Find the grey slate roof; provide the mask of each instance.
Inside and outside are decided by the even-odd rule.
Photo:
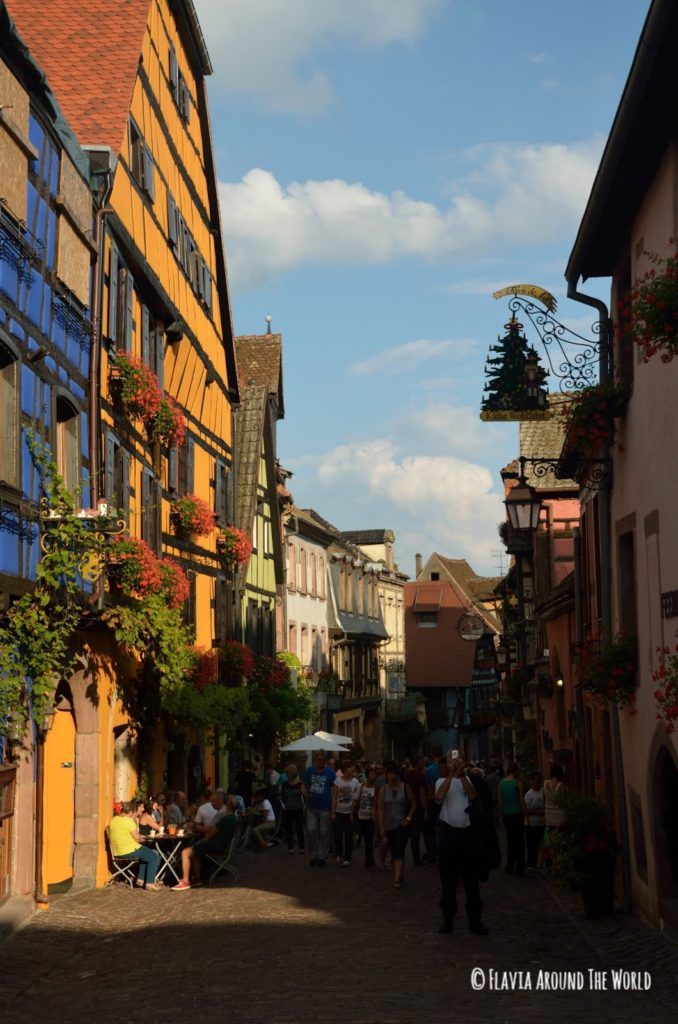
[[[375,545],[389,543],[393,543],[395,539],[393,532],[387,529],[374,529],[371,530],[342,531],[341,536],[358,546],[365,545]]]

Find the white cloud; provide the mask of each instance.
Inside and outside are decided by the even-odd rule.
[[[489,297],[495,292],[515,282],[507,279],[501,279],[489,280],[485,278],[471,278],[435,286],[434,290],[451,295],[464,295],[475,296],[479,295]]]
[[[542,89],[546,91],[550,91],[554,90],[559,87],[560,83],[558,79],[554,78],[548,78],[541,81],[540,85]]]
[[[544,52],[537,52],[539,53],[529,54],[528,57],[528,61],[533,64],[541,64],[545,63],[548,59],[548,55]]]
[[[440,400],[431,400],[427,404],[418,406],[415,410],[402,416],[397,425],[398,436],[407,437],[409,445],[416,445],[430,453],[442,453],[466,460],[475,460],[481,458],[496,458],[501,449],[509,442],[511,435],[504,425],[480,422],[478,407],[452,405]],[[517,433],[514,441],[517,447]]]
[[[601,139],[571,144],[535,144],[503,143],[475,147],[464,155],[470,168],[466,176],[451,184],[449,203],[441,205],[413,198],[400,191],[388,194],[340,179],[298,182],[283,186],[269,170],[251,169],[240,182],[219,184],[230,269],[240,287],[257,284],[278,273],[309,262],[360,265],[383,264],[401,257],[433,259],[475,258],[496,254],[496,248],[549,242],[572,233],[585,205],[601,150]]]
[[[390,438],[383,437],[335,447],[319,459],[317,465],[317,479],[321,485],[340,485],[344,499],[359,494],[364,509],[370,498],[379,501],[379,517],[394,523],[403,536],[417,536],[420,548],[446,545],[447,554],[466,557],[478,566],[490,566],[492,559],[492,550],[497,547],[496,524],[504,518],[501,495],[492,491],[493,479],[489,468],[450,455],[438,456],[402,453]]]
[[[332,85],[322,69],[311,62],[333,45],[377,49],[397,43],[411,43],[424,33],[435,14],[443,7],[445,0],[227,0],[197,0],[196,6],[215,70],[212,88],[214,97],[219,93],[248,95],[267,108],[287,112],[314,113],[325,109],[334,97]]]
[[[415,369],[421,362],[434,358],[447,352],[454,348],[459,354],[474,347],[474,343],[465,339],[459,341],[445,340],[435,341],[420,339],[382,350],[369,359],[352,364],[349,369],[351,374],[355,376],[365,376],[380,372],[391,373],[404,372],[411,369]]]

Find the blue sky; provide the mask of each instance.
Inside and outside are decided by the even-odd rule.
[[[412,573],[415,550],[468,558],[478,572],[497,572],[497,524],[502,518],[499,469],[517,454],[517,425],[482,424],[478,418],[486,352],[507,319],[506,306],[491,299],[493,289],[521,280],[541,284],[558,294],[562,317],[581,320],[583,307],[567,303],[563,293],[563,271],[648,9],[648,0],[501,2],[497,0],[196,0],[214,70],[209,89],[236,332],[263,332],[268,312],[284,341],[286,418],[279,427],[279,457],[294,473],[292,488],[297,504],[314,507],[342,529],[389,527],[396,532],[396,554],[401,568]]]

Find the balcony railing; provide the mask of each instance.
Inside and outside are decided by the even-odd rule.
[[[341,681],[338,685],[338,691],[345,700],[358,700],[379,698],[380,694],[379,681],[376,679],[372,680],[352,681]]]

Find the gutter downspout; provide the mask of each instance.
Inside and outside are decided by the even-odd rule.
[[[105,234],[104,216],[114,212],[112,208],[105,205],[111,193],[111,183],[110,178],[104,194],[102,207],[97,210],[95,217],[95,243],[98,250],[94,270],[94,282],[92,306],[93,334],[92,352],[90,361],[89,398],[90,413],[89,420],[90,476],[91,506],[96,509],[99,498],[100,488],[99,473],[100,413],[99,402],[99,359],[102,334],[101,323],[101,314],[103,291]]]
[[[601,634],[604,643],[612,639],[611,552],[611,475],[604,475],[599,487],[599,538],[601,573],[600,587],[601,593]],[[611,717],[615,751],[615,769],[617,781],[617,808],[621,832],[622,858],[622,911],[630,913],[632,908],[629,833],[624,770],[619,713],[619,709],[615,702],[611,710]],[[598,312],[599,356],[599,383],[608,383],[612,378],[611,322],[607,305],[601,300],[576,290],[578,276],[573,275],[567,279],[567,294],[570,299],[595,308]],[[607,442],[602,449],[602,458],[612,460],[611,446]]]

